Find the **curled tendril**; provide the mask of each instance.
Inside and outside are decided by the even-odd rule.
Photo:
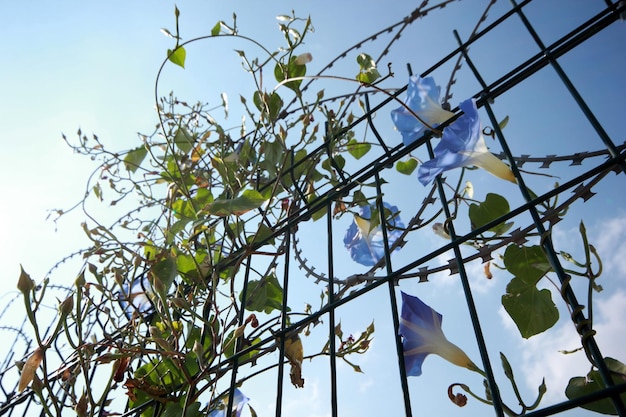
[[[455,383],[448,387],[448,396],[452,402],[456,405],[460,407],[464,407],[467,403],[468,400],[466,395],[459,393],[454,394],[453,392],[453,388],[458,385],[459,386],[467,391],[467,387],[463,384]]]

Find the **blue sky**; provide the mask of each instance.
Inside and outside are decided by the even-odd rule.
[[[108,148],[122,150],[138,146],[137,132],[151,132],[157,120],[154,110],[154,78],[171,42],[158,29],[174,29],[173,2],[89,2],[67,1],[57,4],[40,1],[34,3],[16,2],[5,5],[0,20],[0,43],[4,56],[0,77],[0,152],[4,157],[0,169],[0,275],[0,291],[6,301],[14,295],[20,262],[36,281],[42,279],[52,264],[87,243],[79,224],[85,217],[77,211],[55,223],[46,219],[49,210],[70,207],[85,194],[85,179],[95,167],[86,157],[73,154],[60,138],[63,131],[71,140],[79,127],[86,134],[96,133]],[[297,16],[311,16],[315,29],[302,49],[312,53],[311,74],[349,46],[409,14],[413,6],[399,2],[299,2],[246,2],[179,2],[181,35],[186,40],[208,33],[218,19],[228,21],[236,11],[239,30],[274,49],[282,41],[274,16],[295,10]],[[501,119],[508,114],[511,120],[505,131],[514,154],[539,156],[602,149],[602,145],[551,69],[547,68],[498,99],[493,107]],[[530,396],[545,374],[549,387],[548,402],[562,401],[562,386],[574,372],[587,372],[579,357],[558,355],[557,350],[575,348],[577,340],[564,310],[552,336],[541,335],[523,342],[498,302],[510,277],[500,270],[491,282],[483,278],[481,263],[468,265],[487,337],[494,342],[490,354],[497,366],[498,348],[505,351],[528,386],[523,387]],[[577,223],[583,218],[597,247],[605,253],[606,276],[614,276],[598,297],[597,330],[608,354],[620,359],[626,327],[620,317],[626,317],[626,265],[623,260],[626,220],[622,179],[613,176],[595,191],[602,191],[587,204],[578,204],[555,232],[556,245],[577,254]],[[356,374],[341,365],[340,409],[342,415],[399,414],[397,375],[390,338],[390,320],[384,287],[340,310],[345,332],[358,332],[374,319],[377,327],[373,349],[357,361],[366,373]],[[620,45],[626,33],[625,23],[617,23],[560,60],[564,68],[616,143],[625,141],[622,121],[626,87],[623,70],[626,59]],[[162,96],[173,90],[181,99],[217,103],[223,91],[236,103],[237,93],[251,91],[233,49],[249,46],[226,39],[189,46],[186,70],[167,65],[159,92]],[[406,83],[405,65],[408,61],[418,74],[456,47],[452,29],[467,37],[486,3],[475,0],[452,4],[411,25],[382,63],[392,62],[396,76],[384,86],[399,87]],[[457,277],[441,274],[426,284],[403,282],[400,289],[418,295],[444,316],[444,331],[476,361],[479,360]],[[436,415],[491,412],[475,403],[459,411],[444,398],[447,384],[461,380],[480,387],[480,379],[437,358],[427,358],[423,376],[409,380],[414,409]],[[490,83],[538,50],[517,19],[512,20],[469,52]],[[547,44],[604,7],[604,0],[569,1],[535,1],[526,11]],[[325,372],[312,370],[315,363],[305,363],[306,389],[297,391],[286,385],[285,415],[326,416],[328,392]],[[407,214],[421,202],[427,190],[412,177],[387,174],[397,182],[386,185],[385,194]],[[443,241],[432,234],[422,233],[393,258],[399,266]],[[488,191],[498,190],[517,203],[515,189],[494,181],[481,171],[468,173],[480,201]],[[548,172],[559,179],[531,176],[528,185],[541,192],[581,171],[557,164]],[[465,65],[457,77],[452,105],[476,93],[479,87]],[[260,416],[271,415],[271,401],[263,401],[263,388],[243,387]],[[389,143],[400,143],[400,135],[393,130],[386,110],[377,115],[377,125]],[[70,283],[77,272],[77,263],[67,263],[52,276],[56,283]],[[329,73],[353,77],[358,70],[352,54]],[[352,84],[322,83],[328,96],[353,90]],[[379,42],[364,44],[362,51],[375,56],[389,39],[381,36]],[[489,22],[509,9],[510,2],[499,1],[489,15]],[[445,85],[450,73],[449,65],[433,74],[439,85]],[[336,273],[348,276],[362,268],[346,261]],[[302,225],[302,236],[314,236],[316,224]],[[95,211],[109,217],[106,207]],[[314,251],[314,245],[303,244],[305,250]],[[538,171],[538,166],[527,165],[527,170]],[[443,264],[451,255],[440,257]]]

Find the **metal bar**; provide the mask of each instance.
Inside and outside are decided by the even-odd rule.
[[[538,232],[542,236],[541,245],[549,262],[558,278],[561,285],[563,297],[573,310],[572,318],[578,331],[583,336],[583,344],[594,364],[598,369],[606,386],[610,386],[614,384],[598,347],[593,336],[589,322],[582,312],[582,308],[569,284],[570,278],[561,265],[552,243],[551,236],[545,229],[535,206],[531,205],[528,210],[534,222]],[[510,164],[519,186],[520,191],[526,202],[530,202],[532,199],[526,186],[509,147],[499,126],[488,99],[484,99],[483,103],[497,138]],[[483,88],[487,87],[474,64],[469,57],[467,50],[463,48],[462,53],[468,65]],[[626,408],[617,395],[612,398],[617,411],[621,416],[626,415]],[[524,16],[525,24],[538,44],[543,48],[543,44]],[[462,45],[463,44],[455,31],[456,40]],[[552,65],[560,68],[555,60],[551,60]],[[524,17],[521,9],[517,7],[517,13]],[[611,156],[617,156],[619,152],[613,151]],[[517,6],[513,0],[510,1]]]
[[[486,378],[491,394],[494,411],[498,417],[504,417],[504,408],[499,389],[495,379],[484,338],[466,270],[463,263],[463,258],[461,254],[459,244],[452,247],[457,264],[460,278],[472,324],[476,340],[483,365]],[[440,200],[446,219],[452,218],[448,205],[445,203],[447,199],[440,175],[435,180],[436,186],[438,190]],[[457,239],[453,221],[448,222],[448,233],[453,241]],[[427,142],[428,152],[431,158],[435,158],[431,143]]]
[[[247,301],[247,294],[250,272],[252,261],[252,255],[249,255],[246,264],[244,279],[241,295],[241,308],[238,317],[238,326],[242,326],[244,322],[245,308]],[[228,397],[228,404],[233,404],[235,389],[237,386],[237,374],[239,363],[239,356],[233,356],[230,386],[230,391]],[[241,350],[241,338],[237,338],[235,341],[235,347],[234,352],[237,352]],[[226,417],[232,417],[232,407],[228,407],[226,411]]]
[[[399,316],[397,299],[395,289],[396,282],[393,280],[388,280],[388,286],[394,334],[400,379],[406,417],[412,417],[412,411],[406,371],[404,359],[404,354],[402,340],[399,331]],[[383,236],[385,262],[387,275],[391,276],[393,272],[391,260],[386,222],[386,217],[384,213],[383,195],[381,187],[380,174],[376,171],[375,179],[377,195],[381,197],[377,199],[377,203],[379,214],[379,218]]]
[[[287,325],[288,299],[288,293],[290,258],[290,248],[291,230],[289,226],[285,232],[285,251],[283,275],[283,297],[281,309],[281,334],[279,338],[279,358],[277,384],[276,405],[276,417],[280,417],[282,414],[282,401],[284,374],[285,344],[285,339],[287,335],[286,329]]]
[[[614,157],[619,154],[614,143],[578,91],[558,62],[552,55],[551,51],[547,49],[539,36],[523,12],[522,8],[518,7],[515,0],[510,0],[515,8],[518,15],[535,42],[539,47],[573,98],[604,144]],[[626,164],[621,168],[626,171]]]
[[[331,413],[332,417],[338,417],[337,379],[336,359],[335,310],[336,308],[334,296],[334,267],[333,262],[334,258],[333,249],[333,233],[332,220],[333,216],[332,201],[328,201],[327,206],[327,218],[328,272],[329,276],[328,287],[328,293],[329,337],[330,373],[331,405]]]
[[[589,336],[583,338],[583,344],[593,359],[595,365],[598,369],[606,386],[614,385],[601,353],[593,335],[587,319],[584,315],[575,295],[568,283],[570,278],[563,268],[553,246],[551,237],[543,225],[535,206],[531,206],[528,211],[533,219],[538,232],[542,236],[541,245],[548,261],[553,269],[559,280],[563,297],[573,310],[572,320],[581,336]],[[497,138],[506,155],[519,186],[520,191],[526,202],[532,201],[532,199],[517,167],[491,107],[486,100],[484,104]],[[618,396],[611,397],[620,416],[626,416],[626,409]]]

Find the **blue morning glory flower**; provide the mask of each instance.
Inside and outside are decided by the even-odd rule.
[[[420,376],[422,372],[422,363],[428,354],[436,354],[456,365],[484,374],[469,358],[461,349],[447,340],[441,328],[443,316],[424,303],[418,298],[402,292],[402,305],[399,332],[403,339],[403,345],[405,368],[408,376]]]
[[[249,402],[249,398],[244,395],[239,389],[235,389],[233,400],[232,413],[232,417],[240,417],[242,411],[244,406]],[[226,406],[226,401],[222,400],[219,408],[215,409],[208,414],[208,417],[226,417],[227,413]]]
[[[428,77],[422,78],[418,76],[411,76],[409,80],[405,104],[425,122],[434,127],[444,122],[454,115],[454,113],[444,110],[441,106],[439,99],[440,91],[440,87],[436,85],[432,77]],[[407,146],[421,136],[428,127],[421,122],[404,107],[400,107],[391,112],[391,117],[398,131],[401,132],[404,145]]]
[[[368,205],[360,207],[359,215],[355,215],[354,220],[346,232],[344,239],[344,244],[350,253],[352,259],[358,263],[367,266],[374,266],[384,255],[384,249],[383,232],[381,226],[379,225],[371,229],[371,212],[377,207]],[[384,207],[391,212],[391,216],[387,216],[386,223],[391,226],[399,228],[405,228],[398,214],[398,208],[387,203],[383,203]],[[389,247],[401,236],[403,231],[396,229],[388,229],[387,232]]]
[[[126,316],[130,319],[136,315],[148,312],[153,309],[153,306],[150,297],[153,293],[151,285],[146,275],[145,275],[134,280],[131,285],[125,283],[119,296],[120,304]]]
[[[469,99],[459,104],[460,109],[464,112],[454,123],[444,129],[442,138],[434,150],[435,158],[424,163],[418,168],[418,179],[422,184],[427,185],[439,174],[445,171],[465,166],[478,166],[501,178],[515,183],[516,180],[510,168],[494,155],[488,151],[481,129],[477,108],[474,100]]]

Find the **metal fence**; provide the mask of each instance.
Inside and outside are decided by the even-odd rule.
[[[281,173],[300,203],[290,206],[289,216],[271,225],[271,234],[221,266],[246,265],[245,276],[254,267],[277,271],[284,292],[280,317],[287,316],[288,295],[292,297],[294,282],[304,275],[311,281],[326,288],[327,302],[297,322],[282,321],[279,332],[249,347],[238,346],[237,353],[216,366],[231,374],[232,387],[256,377],[254,371],[240,369],[248,353],[271,347],[279,352],[276,362],[275,416],[283,415],[282,406],[288,363],[285,354],[285,336],[312,324],[326,327],[328,338],[327,360],[329,372],[329,415],[339,415],[341,378],[336,371],[341,349],[336,340],[338,321],[336,311],[356,300],[384,287],[389,288],[383,305],[388,306],[395,335],[395,351],[387,353],[396,356],[405,416],[416,415],[415,394],[411,392],[403,361],[402,337],[398,336],[399,316],[397,285],[409,280],[423,282],[441,271],[458,277],[463,290],[494,411],[497,416],[506,415],[489,353],[489,340],[484,335],[466,265],[473,260],[491,261],[496,251],[534,236],[547,258],[589,359],[596,367],[606,388],[580,397],[523,413],[528,416],[545,416],[560,413],[603,398],[610,398],[618,416],[626,416],[626,408],[620,395],[626,392],[626,386],[607,366],[586,312],[570,282],[572,278],[548,232],[560,219],[560,214],[578,202],[601,198],[595,193],[609,177],[611,186],[622,187],[626,165],[623,138],[612,138],[561,63],[570,53],[590,48],[589,42],[615,25],[623,25],[619,18],[626,13],[626,4],[607,0],[602,10],[574,28],[549,41],[543,40],[527,16],[526,9],[542,0],[521,2],[464,41],[455,33],[459,46],[419,75],[426,76],[443,67],[465,65],[479,87],[472,96],[488,116],[493,138],[503,151],[498,156],[510,165],[517,181],[519,200],[506,214],[468,232],[457,231],[454,207],[457,188],[446,186],[446,178],[437,178],[398,239],[391,244],[387,236],[388,228],[384,227],[384,257],[368,270],[340,279],[337,272],[344,258],[333,245],[340,233],[334,221],[334,210],[346,197],[370,183],[373,197],[385,195],[396,184],[380,180],[411,153],[425,149],[433,158],[432,133],[428,132],[407,147],[379,133],[375,116],[397,107],[396,97],[402,99],[406,86],[385,97],[368,88],[357,93],[367,110],[363,116],[335,131],[328,126],[324,142],[302,159],[292,153],[290,168]],[[513,153],[492,104],[546,68],[551,68],[562,88],[562,94],[569,95],[599,141],[589,140],[590,146],[584,151],[563,147],[561,153],[545,156]],[[7,349],[0,374],[0,415],[45,415],[42,405],[33,388],[17,393],[18,373],[16,363],[29,357],[36,345],[26,329],[29,325],[26,319],[15,320],[13,311],[20,305],[20,299],[9,301],[0,316]],[[520,30],[527,32],[538,51],[493,80],[482,74],[481,64],[474,62],[473,50],[481,48],[493,31],[513,19],[521,23]],[[362,163],[342,165],[331,156],[329,144],[354,129],[369,129],[378,145]],[[438,247],[416,253],[407,261],[394,260],[392,253],[410,241],[414,231],[432,225],[434,218],[442,221],[450,238]],[[310,190],[293,173],[313,160],[315,164],[326,157],[337,177],[315,189],[316,199],[309,198]],[[531,193],[527,187],[528,175],[521,167],[545,171],[558,164],[573,172],[563,182],[547,191]],[[46,376],[49,384],[56,387],[61,404],[70,398],[65,371],[78,363],[60,339],[54,346],[60,370]],[[523,216],[529,224],[502,235],[500,239],[478,247],[472,243],[493,227]],[[93,329],[93,334],[107,340],[116,340],[115,334],[108,333],[108,323],[99,321],[99,311],[106,306],[103,300],[88,316],[83,326]],[[123,411],[123,415],[138,415],[147,410],[159,411],[159,401],[151,401],[137,408]],[[281,239],[280,251],[271,258],[262,253],[262,248],[273,239]],[[327,214],[315,223],[315,235],[301,230],[319,212]],[[64,299],[69,289],[49,287],[47,297]],[[94,343],[94,348],[101,354],[107,353],[111,345]],[[386,224],[382,199],[377,199],[382,225]],[[442,265],[438,258],[452,251],[454,257]],[[326,263],[315,265],[309,258],[317,258],[312,252],[318,252],[318,259],[326,259]],[[424,13],[403,19],[405,26]],[[545,206],[559,196],[560,202],[546,210]],[[618,211],[617,207],[606,206],[607,212]],[[240,288],[245,301],[247,287]],[[75,405],[68,400],[66,406],[72,410]],[[96,378],[96,366],[89,371]],[[472,244],[472,251],[465,250],[468,243]],[[567,1],[560,6],[567,9]]]

